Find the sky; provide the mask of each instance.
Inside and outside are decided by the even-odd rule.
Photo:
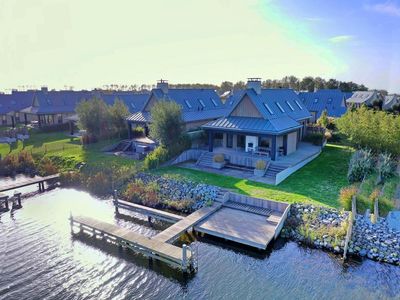
[[[72,86],[76,89],[100,87],[109,84],[154,84],[160,77],[172,83],[220,83],[224,81],[244,81],[249,77],[260,77],[264,79],[278,79],[288,75],[302,77],[310,75],[362,83],[371,88],[386,89],[392,92],[400,92],[400,0],[242,0],[116,0],[112,1],[100,0],[0,0],[0,91],[24,86],[35,87],[46,86],[57,89]]]

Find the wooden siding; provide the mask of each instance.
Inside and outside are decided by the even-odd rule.
[[[240,102],[234,110],[232,111],[231,116],[249,117],[258,118],[263,118],[262,116],[258,110],[248,96],[245,96]]]
[[[296,132],[292,132],[288,134],[287,139],[287,155],[288,155],[296,151],[297,143],[297,130]]]

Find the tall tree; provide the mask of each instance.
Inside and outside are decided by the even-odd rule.
[[[109,129],[110,121],[110,116],[109,109],[106,103],[102,99],[96,98],[92,98],[91,100],[85,101],[80,102],[76,109],[79,119],[78,125],[82,129],[86,130],[88,134],[93,136],[97,138],[101,137],[107,133]]]
[[[127,128],[126,118],[129,114],[129,110],[128,108],[123,101],[119,99],[115,99],[114,105],[109,108],[110,118],[111,116],[111,122],[113,126],[118,133],[119,138],[120,137],[123,130]]]

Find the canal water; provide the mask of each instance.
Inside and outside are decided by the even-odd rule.
[[[400,299],[400,267],[382,264],[367,260],[343,265],[339,258],[322,251],[304,248],[292,242],[277,240],[268,252],[259,252],[245,249],[213,239],[202,239],[194,241],[199,253],[199,270],[195,275],[187,277],[160,262],[150,262],[144,257],[95,240],[89,237],[71,237],[68,219],[70,213],[87,215],[128,228],[145,236],[154,236],[167,225],[157,223],[149,226],[145,217],[127,212],[115,217],[111,200],[99,200],[84,192],[71,189],[55,189],[24,200],[22,210],[0,214],[0,299],[222,299]]]

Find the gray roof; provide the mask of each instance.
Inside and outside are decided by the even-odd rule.
[[[351,97],[353,93],[345,93],[338,89],[322,89],[315,92],[300,92],[299,97],[305,105],[307,109],[311,112],[315,112],[318,119],[325,109],[330,117],[341,117],[347,110],[345,100]]]
[[[298,122],[287,116],[283,116],[279,118],[272,119],[268,119],[245,117],[239,117],[229,116],[212,121],[202,126],[202,128],[207,129],[212,129],[216,130],[221,129],[225,131],[229,131],[240,132],[240,131],[259,134],[275,134],[282,133],[296,129],[302,127]]]
[[[381,98],[380,94],[376,91],[357,91],[345,102],[352,104],[361,104],[372,105],[372,103],[376,100],[382,99]]]
[[[385,96],[385,97],[382,108],[385,110],[389,110],[393,108],[394,105],[400,105],[400,96],[395,94],[391,95],[389,95]]]

